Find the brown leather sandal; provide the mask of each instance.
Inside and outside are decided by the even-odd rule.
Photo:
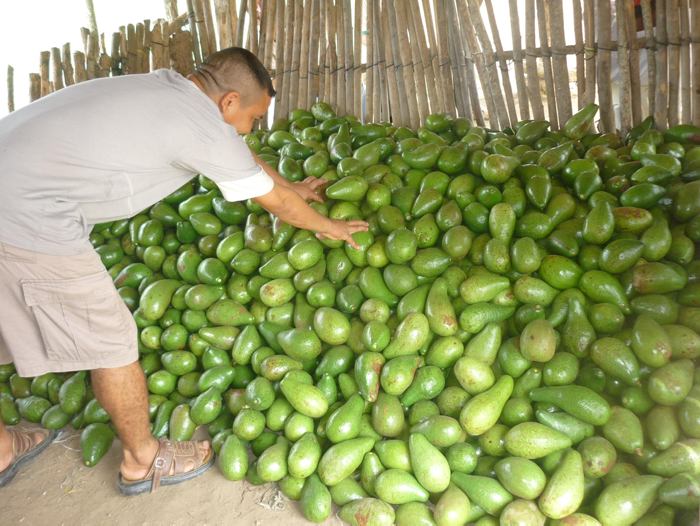
[[[25,430],[14,428],[7,429],[12,438],[12,448],[14,459],[12,463],[4,470],[0,472],[0,487],[7,485],[14,477],[22,465],[30,461],[49,446],[57,436],[57,432],[53,430]],[[36,445],[31,436],[34,432],[44,433],[44,439]]]
[[[129,480],[119,475],[118,485],[122,494],[130,496],[155,491],[162,485],[173,485],[199,476],[209,469],[214,464],[214,453],[211,449],[206,457],[202,457],[202,454],[197,446],[198,441],[188,441],[174,442],[160,438],[158,450],[151,466],[145,477],[139,480]],[[173,475],[168,475],[173,467]]]

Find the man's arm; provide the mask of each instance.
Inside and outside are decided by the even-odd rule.
[[[318,213],[312,208],[292,189],[285,185],[275,185],[272,191],[262,196],[254,198],[255,202],[285,222],[299,228],[306,229],[316,232],[318,237],[345,241],[353,247],[358,248],[351,236],[354,232],[367,231],[368,225],[365,221],[355,220],[348,221],[332,220]]]
[[[324,199],[315,191],[326,185],[327,181],[313,177],[308,177],[302,181],[297,183],[293,183],[287,180],[283,177],[274,169],[259,157],[256,153],[250,150],[256,162],[273,180],[278,185],[291,189],[305,200],[311,200],[320,202]]]

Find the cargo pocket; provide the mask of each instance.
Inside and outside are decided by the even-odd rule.
[[[21,284],[25,301],[35,317],[48,358],[57,361],[81,362],[123,351],[134,344],[125,313],[126,309],[116,291],[108,272],[101,272],[78,278],[51,280],[22,280]]]

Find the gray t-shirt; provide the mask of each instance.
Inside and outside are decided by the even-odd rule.
[[[68,87],[24,107],[0,120],[0,241],[26,249],[49,254],[70,255],[90,249],[88,236],[93,224],[132,216],[166,196],[200,172],[216,182],[227,200],[242,200],[263,195],[272,190],[274,183],[255,161],[248,147],[232,126],[225,123],[215,103],[190,81],[169,69],[151,73],[93,80]]]

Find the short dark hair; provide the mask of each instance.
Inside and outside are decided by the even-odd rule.
[[[264,90],[270,97],[274,97],[276,93],[269,73],[257,56],[248,50],[240,47],[229,47],[216,52],[208,56],[196,69],[194,73],[202,83],[206,91],[212,93],[223,93],[231,91],[237,91],[246,104],[261,90]]]

